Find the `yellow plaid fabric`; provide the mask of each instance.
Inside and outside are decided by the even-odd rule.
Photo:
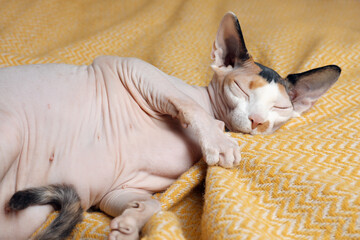
[[[24,64],[56,62],[78,64],[89,64],[97,55],[113,55],[138,57],[151,63],[167,73],[180,78],[191,84],[206,85],[211,77],[210,52],[219,22],[224,13],[230,10],[238,15],[248,48],[255,60],[275,69],[283,76],[289,73],[298,72],[329,64],[338,64],[343,70],[340,80],[304,117],[294,119],[273,135],[266,136],[232,135],[238,140],[242,150],[242,160],[239,168],[228,170],[217,167],[208,168],[200,161],[164,193],[155,195],[163,203],[163,210],[152,218],[143,230],[143,239],[360,239],[360,34],[360,2],[356,0],[337,1],[321,0],[256,1],[214,0],[173,0],[169,1],[129,0],[125,1],[99,0],[54,0],[38,1],[19,0],[15,1],[0,1],[0,67]],[[108,235],[110,218],[101,213],[86,213],[85,219],[72,234],[71,239],[104,239]],[[56,213],[50,216],[44,227],[55,217]]]

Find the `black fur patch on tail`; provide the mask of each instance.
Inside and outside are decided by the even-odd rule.
[[[7,207],[10,211],[18,211],[33,205],[44,205],[49,204],[53,206],[55,210],[60,210],[59,214],[49,226],[34,238],[39,240],[64,239],[69,236],[77,223],[81,222],[82,218],[83,209],[81,208],[80,199],[74,187],[67,185],[50,185],[44,187],[32,188],[17,192],[13,195],[8,204]]]

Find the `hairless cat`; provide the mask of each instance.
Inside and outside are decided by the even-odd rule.
[[[155,67],[139,59],[108,56],[98,57],[90,66],[79,66],[60,64],[48,64],[10,67],[0,69],[0,239],[27,239],[45,221],[48,214],[55,209],[60,209],[60,215],[47,229],[37,235],[36,239],[62,239],[69,235],[77,222],[81,221],[82,211],[95,205],[112,217],[110,239],[138,239],[141,228],[152,215],[161,209],[160,203],[152,198],[153,193],[164,190],[203,156],[207,165],[218,165],[228,168],[238,165],[241,159],[240,149],[236,141],[224,132],[224,126],[231,131],[252,134],[270,134],[290,119],[307,111],[336,81],[340,74],[340,68],[333,64],[283,78],[273,70],[254,61],[248,53],[236,15],[229,12],[222,18],[212,50],[214,75],[208,87],[192,86],[164,73]]]

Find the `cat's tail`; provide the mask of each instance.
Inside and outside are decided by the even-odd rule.
[[[81,222],[82,218],[83,210],[80,203],[80,198],[73,186],[66,185],[51,185],[43,187],[31,188],[16,192],[11,198],[7,206],[9,211],[18,211],[33,205],[44,205],[49,204],[53,206],[55,210],[59,210],[60,211],[58,215],[47,228],[35,236],[35,239],[40,240],[51,240],[66,239],[71,233],[77,223]]]

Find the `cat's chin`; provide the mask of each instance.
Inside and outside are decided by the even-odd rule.
[[[251,130],[241,128],[237,128],[232,126],[227,127],[226,125],[225,130],[227,132],[233,132],[238,133],[247,134],[254,135],[251,132]]]
[[[239,133],[245,134],[254,135],[251,131],[239,131]]]
[[[261,132],[257,131],[257,129],[250,129],[238,128],[231,126],[227,127],[226,125],[225,130],[227,132],[232,132],[245,134],[254,135],[268,135],[272,133],[274,132],[272,132],[267,131]]]

